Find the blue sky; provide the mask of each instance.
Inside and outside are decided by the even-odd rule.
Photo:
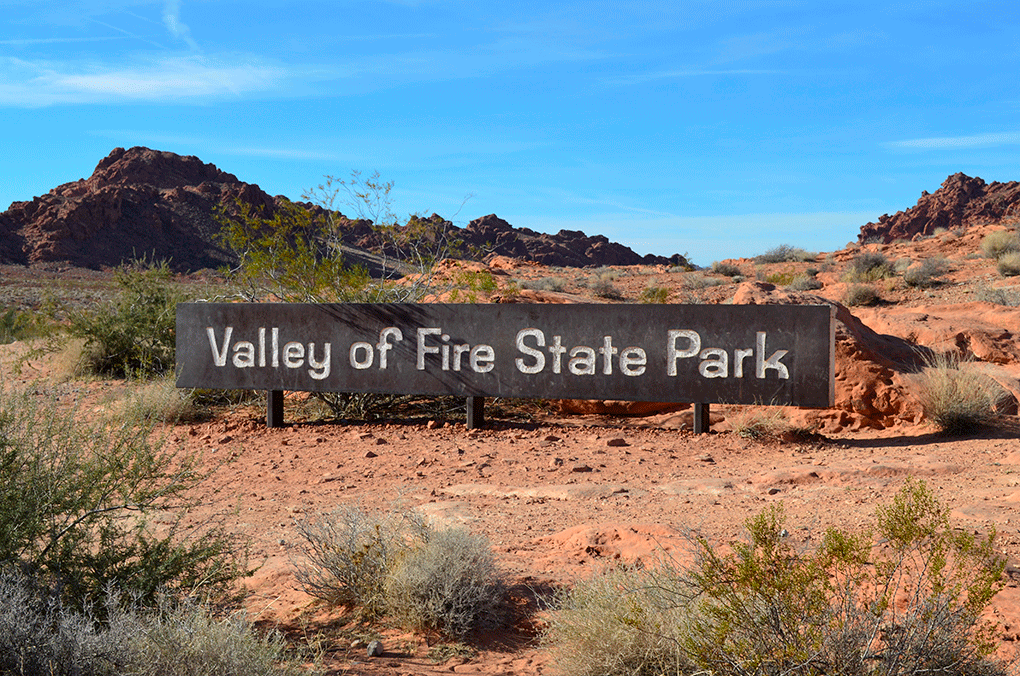
[[[992,181],[1020,181],[1020,2],[554,2],[491,3],[442,0],[295,2],[234,2],[211,0],[0,0],[0,115],[4,121],[0,209],[91,173],[111,148],[139,145],[196,156],[272,193],[297,198],[325,176],[375,170],[393,182],[396,212],[437,212],[460,223],[493,212],[517,226],[550,232],[565,228],[606,235],[643,253],[687,253],[700,266],[731,256],[752,256],[784,242],[816,251],[833,251],[855,239],[862,224],[910,206],[957,170]]]

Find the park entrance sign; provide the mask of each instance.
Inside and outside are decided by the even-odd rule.
[[[762,404],[828,407],[834,403],[834,316],[830,306],[758,305],[333,304],[186,303],[177,306],[177,387],[236,389],[394,393],[496,397],[607,399],[667,402]]]

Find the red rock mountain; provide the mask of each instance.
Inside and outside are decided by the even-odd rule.
[[[898,239],[909,239],[931,235],[938,228],[950,229],[996,221],[1013,216],[1020,216],[1020,182],[998,183],[987,184],[981,178],[969,177],[961,172],[948,177],[935,193],[924,192],[914,207],[890,216],[885,213],[877,223],[869,223],[862,226],[858,241],[862,243],[873,241],[888,243]]]
[[[231,206],[239,199],[271,212],[286,198],[270,196],[259,188],[194,157],[137,147],[129,149],[117,148],[101,161],[89,178],[63,184],[30,201],[13,203],[0,217],[0,262],[23,264],[57,262],[90,268],[109,267],[143,255],[170,260],[173,268],[181,272],[229,264],[231,257],[215,240],[220,227],[214,216],[218,205]],[[580,266],[687,263],[682,257],[642,256],[602,236],[588,236],[576,230],[549,235],[513,226],[493,214],[471,221],[464,229],[448,224],[452,235],[478,250],[559,266]],[[367,221],[352,220],[344,243],[371,250],[381,245]]]

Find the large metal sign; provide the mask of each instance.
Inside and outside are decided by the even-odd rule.
[[[789,405],[824,408],[833,405],[834,357],[833,352],[834,318],[830,306],[755,305],[301,304],[189,303],[177,307],[177,387],[306,391],[371,392],[484,396]]]

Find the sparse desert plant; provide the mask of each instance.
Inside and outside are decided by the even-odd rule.
[[[495,292],[498,286],[493,274],[487,270],[459,270],[452,277],[450,293],[450,301],[455,303],[459,302],[476,303],[480,294],[487,296]]]
[[[1016,287],[1009,288],[993,287],[985,283],[981,283],[975,288],[974,295],[977,300],[1010,307],[1015,307],[1020,306],[1020,288]]]
[[[560,276],[553,276],[549,277],[544,277],[534,280],[523,281],[520,288],[544,291],[561,292],[565,290],[566,286],[566,280]]]
[[[4,391],[0,405],[0,562],[17,562],[38,576],[51,577],[61,587],[63,598],[79,606],[100,596],[107,584],[115,584],[144,603],[152,600],[158,590],[186,590],[198,593],[219,589],[246,573],[244,549],[236,539],[212,524],[189,531],[181,522],[195,499],[187,496],[209,473],[199,469],[199,458],[170,446],[155,433],[151,422],[127,421],[65,408],[44,397]]]
[[[618,278],[618,273],[610,269],[605,269],[596,273],[589,283],[589,287],[596,296],[607,299],[616,300],[621,299],[622,295],[618,288],[614,283]]]
[[[711,270],[714,273],[730,277],[734,277],[741,274],[741,269],[736,265],[717,261],[712,263]]]
[[[309,672],[288,658],[286,641],[277,631],[261,634],[239,613],[222,619],[215,619],[208,609],[196,603],[161,596],[157,608],[144,608],[126,602],[111,589],[102,600],[103,610],[101,621],[86,608],[78,610],[64,604],[54,590],[14,566],[0,568],[0,673],[22,676],[111,676],[115,674],[130,674],[138,676],[293,676]]]
[[[788,244],[781,244],[765,252],[765,253],[755,257],[755,261],[762,264],[792,262],[802,262],[813,261],[818,255]]]
[[[406,628],[426,633],[436,632],[460,640],[470,631],[488,624],[494,627],[504,595],[504,589],[488,540],[461,528],[429,530],[426,538],[397,559],[384,582],[387,612]]]
[[[685,274],[681,281],[681,286],[686,289],[700,290],[701,289],[724,285],[725,281],[715,278],[707,277],[701,274]]]
[[[807,274],[803,274],[796,277],[788,284],[788,288],[797,291],[809,291],[821,289],[825,285],[813,275]]]
[[[639,303],[650,304],[664,304],[669,301],[670,293],[669,288],[654,286],[647,286],[642,291],[639,298]]]
[[[854,257],[851,261],[845,274],[845,280],[849,282],[873,282],[891,276],[893,272],[893,268],[884,254],[877,252],[864,252]]]
[[[875,304],[880,298],[878,293],[871,285],[865,284],[849,284],[845,292],[844,301],[845,305],[850,306],[866,306]]]
[[[1020,252],[1014,252],[1010,253],[1006,253],[999,257],[997,263],[997,270],[1004,277],[1020,275]]]
[[[792,283],[799,275],[795,270],[785,270],[764,274],[762,276],[761,282],[762,281],[779,286],[786,286]]]
[[[1020,236],[1016,231],[1006,230],[999,230],[987,234],[982,240],[980,245],[981,251],[986,257],[998,260],[1005,254],[1020,252]]]
[[[207,419],[209,415],[208,409],[199,403],[194,390],[176,388],[173,376],[165,376],[160,379],[151,381],[131,390],[127,397],[114,406],[122,419],[138,424],[153,421],[176,423],[183,422],[194,422]]]
[[[739,436],[750,439],[761,439],[777,437],[790,428],[784,412],[781,408],[766,406],[755,407],[746,407],[736,414],[728,416],[727,420],[734,432]]]
[[[385,582],[396,561],[423,541],[428,530],[426,524],[413,512],[392,513],[379,517],[352,506],[344,506],[317,519],[298,522],[297,527],[305,542],[300,551],[306,560],[296,566],[296,578],[305,592],[330,604],[356,610],[365,619],[376,619],[385,613]]]
[[[896,260],[893,266],[894,272],[901,274],[907,270],[913,263],[912,259],[908,257],[904,257]]]
[[[973,362],[955,352],[949,353],[936,352],[924,356],[921,371],[913,376],[912,383],[922,404],[925,416],[941,429],[951,433],[960,433],[968,431],[991,421],[995,415],[995,408],[1004,396],[1004,391],[993,379],[977,370]]]
[[[296,576],[302,588],[312,596],[357,612],[362,619],[371,621],[389,615],[412,629],[439,633],[458,638],[494,616],[503,594],[503,586],[487,541],[464,530],[431,528],[416,512],[400,511],[376,517],[354,507],[343,507],[318,519],[299,523],[297,528],[306,542],[300,551],[306,559],[297,565]]]
[[[936,286],[941,282],[938,278],[946,272],[949,266],[948,261],[941,257],[925,259],[921,264],[910,267],[903,271],[903,280],[907,285],[912,287],[927,288]]]
[[[55,330],[55,325],[42,313],[28,311],[12,307],[0,313],[0,344],[6,344],[21,340],[25,340],[52,335]]]
[[[176,304],[188,298],[172,281],[172,274],[166,261],[155,263],[143,260],[118,267],[115,272],[115,278],[120,290],[115,300],[95,308],[72,310],[69,314],[68,331],[72,337],[84,339],[82,368],[87,372],[114,377],[143,377],[161,376],[172,371],[175,363]]]
[[[990,656],[995,648],[991,626],[981,617],[989,602],[1002,586],[1006,559],[995,551],[995,532],[980,537],[956,530],[949,524],[949,509],[939,502],[924,482],[908,479],[890,505],[877,509],[875,530],[849,531],[830,528],[813,550],[797,547],[787,533],[782,503],[771,506],[746,522],[748,538],[723,549],[692,533],[693,564],[681,565],[673,559],[641,570],[612,571],[576,585],[553,607],[546,640],[561,671],[569,676],[664,674],[734,676],[785,674],[853,676],[916,676],[937,673],[959,676],[1006,676],[1007,667]]]

